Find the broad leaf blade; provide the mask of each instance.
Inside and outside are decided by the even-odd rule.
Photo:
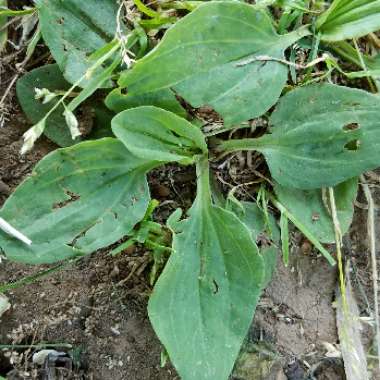
[[[57,100],[57,98],[46,104],[42,104],[40,100],[35,100],[35,88],[45,88],[53,92],[58,91],[63,93],[69,89],[70,85],[63,77],[57,64],[43,66],[28,72],[17,81],[16,89],[19,102],[28,119],[34,124],[38,123],[54,105]],[[69,129],[66,124],[63,114],[64,109],[61,105],[52,115],[48,117],[44,134],[51,140],[63,148],[74,144],[80,141],[80,137],[73,141]]]
[[[72,147],[58,150],[45,157],[36,167],[32,174],[15,192],[7,201],[0,212],[1,216],[33,241],[30,247],[0,232],[0,246],[8,258],[15,261],[34,264],[55,262],[80,254],[90,253],[97,249],[113,243],[129,233],[132,228],[143,218],[149,202],[149,194],[145,174],[155,163],[132,156],[118,140],[110,138],[81,143]]]
[[[207,146],[203,135],[199,128],[198,128],[184,119],[168,111],[152,106],[143,106],[120,112],[112,121],[112,129],[114,133],[133,154],[141,158],[167,162],[174,161],[178,161],[184,164],[189,164],[194,162],[194,156],[207,152]]]
[[[321,84],[299,88],[289,93],[281,99],[277,108],[271,117],[272,133],[257,139],[230,140],[221,144],[219,149],[228,151],[239,150],[257,150],[262,152],[265,156],[274,179],[283,186],[305,189],[311,189],[334,186],[339,183],[380,166],[380,124],[379,115],[380,97],[361,90],[328,84]]]
[[[118,4],[113,0],[88,0],[84,1],[70,0],[36,0],[40,22],[42,35],[53,56],[67,80],[71,83],[75,82],[85,73],[89,66],[89,62],[87,56],[105,45],[113,39],[117,28],[117,16]]]
[[[211,106],[224,117],[226,124],[234,124],[263,114],[274,104],[280,95],[287,78],[287,67],[276,61],[256,61],[255,57],[265,54],[275,58],[283,58],[283,50],[309,32],[305,30],[282,36],[276,34],[271,20],[266,12],[245,3],[220,1],[205,3],[175,24],[166,34],[157,48],[135,64],[133,69],[122,74],[119,83],[122,87],[127,87],[129,94],[135,96],[163,89],[172,88],[195,107],[206,105]]]
[[[328,208],[328,201],[324,201],[321,189],[309,190],[300,190],[286,187],[276,184],[275,188],[275,192],[279,200],[305,227],[323,243],[335,243],[335,235],[332,217]],[[358,186],[358,179],[354,178],[337,185],[334,189],[336,201],[337,212],[342,233],[345,234],[348,230],[351,224],[354,210],[354,202],[356,198]]]
[[[118,113],[128,109],[140,106],[155,106],[172,112],[182,117],[186,117],[186,111],[180,104],[176,98],[174,93],[169,89],[166,89],[135,96],[128,94],[123,94],[122,89],[118,88],[110,92],[106,98],[105,101],[106,106],[111,110]]]
[[[183,380],[224,380],[228,378],[252,319],[264,279],[263,260],[247,228],[233,213],[213,205],[201,189],[188,217],[189,218],[170,226],[174,230],[173,251],[164,270],[155,287],[149,303],[149,317],[157,334],[167,350],[172,361]]]
[[[345,1],[335,0],[328,10],[318,18],[317,23],[318,30],[321,34],[321,39],[327,41],[340,41],[346,39],[358,38],[364,36],[369,33],[374,32],[380,29],[380,0],[355,0]]]

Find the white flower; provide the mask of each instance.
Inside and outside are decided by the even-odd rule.
[[[48,103],[53,99],[58,96],[58,95],[45,88],[39,89],[41,88],[35,88],[35,100],[42,99],[42,104],[44,104]]]
[[[45,125],[46,119],[43,119],[40,121],[35,125],[27,131],[25,132],[23,136],[24,142],[20,152],[22,156],[23,155],[32,149],[36,140],[40,137],[43,132],[45,128]]]
[[[65,110],[63,114],[65,118],[66,123],[68,126],[70,130],[73,141],[74,139],[81,135],[81,133],[78,127],[79,125],[78,121],[73,112],[71,111],[67,108],[65,108]]]

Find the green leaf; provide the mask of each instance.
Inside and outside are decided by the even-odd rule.
[[[292,91],[282,98],[270,121],[273,126],[271,133],[257,139],[231,140],[220,144],[219,149],[228,151],[241,150],[258,150],[264,154],[274,179],[283,186],[304,189],[312,189],[333,186],[368,170],[372,170],[380,165],[380,124],[379,115],[380,97],[361,90],[328,84],[320,84],[303,87]]]
[[[192,164],[196,155],[207,152],[207,146],[203,135],[199,128],[198,128],[184,119],[168,111],[152,106],[143,106],[120,112],[112,121],[112,129],[114,133],[133,154],[142,158],[165,162],[178,161],[184,164]]]
[[[90,65],[88,55],[101,48],[108,43],[114,38],[117,27],[117,16],[118,4],[113,0],[88,0],[84,1],[70,0],[36,0],[36,5],[38,10],[42,35],[53,56],[67,80],[71,83],[75,83],[86,71]]]
[[[269,228],[266,224],[266,217],[263,211],[258,206],[256,203],[245,201],[237,202],[227,202],[227,210],[233,211],[240,220],[251,232],[253,240],[259,245],[261,255],[264,261],[265,275],[265,279],[263,285],[265,288],[271,279],[277,263],[277,256],[280,239],[280,233],[275,218],[271,215],[269,215]]]
[[[208,2],[202,5],[176,23],[164,36],[159,45],[151,52],[136,63],[132,69],[121,75],[119,86],[127,87],[129,95],[136,96],[169,88],[173,89],[194,107],[206,105],[211,106],[224,117],[225,123],[229,125],[262,115],[276,102],[287,80],[287,68],[284,64],[271,60],[256,60],[256,57],[264,55],[277,59],[284,59],[284,49],[309,32],[305,29],[285,35],[278,35],[275,31],[272,21],[267,12],[244,3],[227,1],[219,2]]]
[[[288,266],[289,262],[289,234],[288,221],[289,221],[287,216],[286,213],[281,213],[280,220],[281,240],[282,249],[283,257],[283,262],[286,267]]]
[[[10,260],[33,264],[57,262],[78,255],[87,254],[116,242],[131,231],[134,226],[143,218],[149,202],[149,193],[145,173],[158,163],[135,157],[126,150],[123,144],[115,139],[107,138],[100,140],[80,143],[72,147],[58,150],[48,155],[38,164],[30,177],[18,187],[11,197],[7,200],[0,212],[0,216],[6,220],[33,241],[32,245],[28,246],[0,232],[0,246]]]
[[[43,89],[45,88],[52,92],[56,91],[63,93],[70,88],[70,84],[64,79],[57,64],[43,66],[28,72],[17,81],[16,90],[19,102],[23,110],[31,123],[35,124],[39,122],[54,105],[58,98],[53,99],[51,102],[44,104],[39,100],[35,99],[35,88]],[[64,106],[59,106],[56,111],[49,116],[46,123],[45,135],[51,140],[62,147],[70,146],[80,141],[80,139],[72,140],[70,131],[66,125],[65,119],[63,115],[64,110]]]
[[[359,38],[369,33],[374,32],[380,29],[380,0],[334,0],[329,9],[317,18],[317,29],[321,34],[321,39],[327,41],[338,41],[346,39]]]
[[[212,204],[208,181],[208,165],[203,162],[198,167],[198,194],[187,219],[175,222],[179,215],[171,217],[170,227],[173,231],[173,251],[166,266],[155,287],[149,302],[149,317],[158,336],[166,348],[171,360],[183,380],[227,380],[251,322],[264,280],[264,262],[247,228],[233,213]]]
[[[26,9],[22,10],[14,10],[7,8],[6,9],[7,4],[7,0],[2,0],[0,3],[0,17],[7,16],[7,17],[18,16],[23,16],[31,14],[35,12],[35,8]]]
[[[7,10],[3,10],[2,8],[7,6],[7,0],[0,0],[0,54],[6,45],[8,37],[8,29],[4,26],[7,24],[8,20],[8,14],[4,11],[8,11]]]
[[[300,190],[292,188],[287,188],[276,183],[275,192],[279,201],[299,220],[308,228],[308,230],[316,236],[318,240],[324,243],[335,243],[335,233],[331,215],[328,207],[329,202],[324,199],[322,190],[318,189],[312,190]],[[342,234],[346,233],[351,225],[354,209],[354,202],[357,196],[358,182],[358,178],[353,178],[335,186],[334,191],[336,202],[337,212]]]
[[[121,88],[116,88],[108,94],[105,100],[106,106],[111,110],[118,113],[128,109],[140,106],[155,106],[172,112],[182,117],[186,117],[186,111],[180,104],[176,98],[174,93],[169,89],[165,89],[134,96],[129,94],[123,94]]]
[[[335,260],[328,251],[324,248],[320,242],[310,230],[304,225],[303,225],[301,221],[297,219],[297,217],[292,214],[286,207],[273,197],[271,197],[271,201],[273,205],[297,227],[305,236],[322,254],[326,259],[332,266],[336,264]]]

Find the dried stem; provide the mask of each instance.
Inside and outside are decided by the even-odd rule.
[[[375,221],[375,214],[374,203],[371,191],[363,176],[361,178],[362,186],[368,205],[367,229],[368,231],[369,245],[371,258],[372,268],[372,275],[374,298],[374,308],[376,331],[376,342],[378,358],[378,365],[380,371],[380,332],[379,309],[379,303],[378,294],[379,290],[378,285],[378,274],[376,252],[376,244]]]

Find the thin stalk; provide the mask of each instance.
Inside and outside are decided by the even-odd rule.
[[[365,72],[368,72],[368,69],[366,64],[363,58],[363,56],[357,43],[357,40],[354,38],[353,40],[355,47],[360,63],[360,65]],[[367,80],[369,85],[372,92],[375,93],[377,92],[375,86],[374,86],[370,77],[370,75],[367,75]]]
[[[21,279],[11,283],[0,285],[0,294],[7,291],[16,289],[26,285],[31,284],[53,273],[66,267],[71,264],[80,260],[85,256],[81,256],[76,258],[55,266],[52,268],[38,272],[30,276],[25,277]]]
[[[58,348],[56,347],[65,348],[70,348],[74,347],[70,344],[66,343],[37,343],[39,344],[22,345],[18,344],[12,345],[6,345],[0,344],[0,349],[22,349],[27,348],[25,349],[32,348],[36,349],[49,348]]]
[[[328,45],[329,47],[330,48],[342,57],[346,59],[359,67],[361,67],[361,63],[357,56],[357,52],[356,51],[349,43],[345,41],[340,41],[342,42],[335,43],[331,45]]]
[[[47,119],[70,95],[81,82],[88,77],[89,73],[93,72],[99,67],[109,58],[119,49],[121,45],[121,41],[118,41],[116,45],[106,54],[94,63],[86,72],[83,76],[76,81],[60,99],[49,111],[44,117],[43,119]]]
[[[348,316],[348,306],[346,298],[346,289],[345,284],[343,264],[342,255],[342,236],[339,219],[338,220],[335,198],[334,193],[334,189],[331,187],[329,187],[329,196],[331,212],[333,221],[335,236],[337,255],[339,275],[339,281],[342,300],[343,312]]]
[[[374,316],[376,328],[376,335],[377,357],[379,369],[380,371],[380,331],[379,302],[379,298],[378,294],[379,292],[378,279],[379,281],[378,273],[376,253],[376,243],[375,220],[375,210],[373,198],[370,189],[363,176],[362,175],[361,179],[364,192],[368,205],[368,214],[367,225],[370,249],[372,270],[372,275],[374,298]]]
[[[2,218],[0,216],[0,229],[9,235],[19,240],[25,244],[30,246],[32,243],[32,241],[22,233],[16,229],[6,221]]]

